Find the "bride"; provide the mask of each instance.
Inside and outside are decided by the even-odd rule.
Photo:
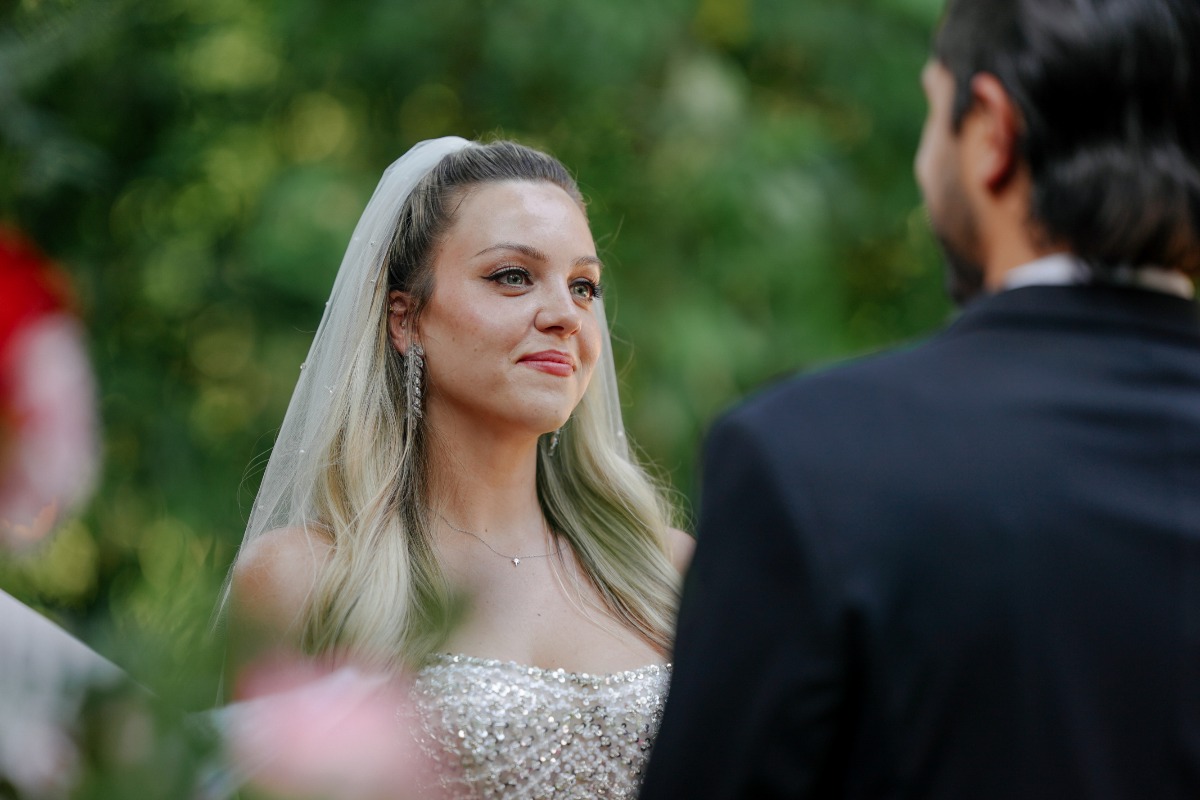
[[[238,662],[279,650],[413,674],[428,749],[444,766],[456,797],[632,797],[662,711],[680,574],[691,552],[691,537],[669,527],[670,508],[626,446],[602,301],[602,271],[578,187],[562,165],[543,153],[509,142],[480,144],[451,137],[420,143],[387,169],[353,235],[270,459],[227,590],[231,646]]]

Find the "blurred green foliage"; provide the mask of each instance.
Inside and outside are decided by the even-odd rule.
[[[215,648],[207,645],[208,616],[240,538],[253,491],[353,225],[383,168],[419,139],[446,134],[510,137],[556,154],[577,174],[586,195],[606,274],[626,416],[631,435],[688,504],[702,432],[718,412],[768,379],[917,336],[938,326],[948,314],[937,257],[910,174],[924,111],[917,78],[941,0],[325,0],[25,0],[0,6],[0,216],[28,231],[71,274],[89,332],[105,429],[103,477],[89,509],[41,552],[0,567],[0,586],[55,615],[137,678],[185,707],[203,707],[215,697]]]

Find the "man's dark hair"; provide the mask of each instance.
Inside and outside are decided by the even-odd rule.
[[[934,42],[934,57],[952,73],[955,83],[954,126],[957,131],[972,106],[971,78],[982,71],[998,77],[1023,117],[1018,151],[1029,167],[1033,183],[1032,218],[1051,241],[1065,241],[1077,255],[1101,267],[1160,265],[1200,275],[1200,0],[950,0]]]

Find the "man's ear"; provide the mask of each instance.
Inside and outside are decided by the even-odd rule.
[[[410,343],[411,335],[411,321],[409,317],[412,306],[411,298],[407,293],[397,290],[392,290],[388,296],[388,326],[389,338],[393,347],[402,355],[406,354]]]
[[[1023,122],[1019,110],[998,78],[988,73],[979,73],[971,78],[972,105],[963,126],[972,127],[973,145],[968,168],[974,171],[974,177],[992,192],[1001,192],[1020,167],[1017,145]]]

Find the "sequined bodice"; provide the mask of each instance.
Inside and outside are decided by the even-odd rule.
[[[415,692],[424,727],[424,745],[441,768],[451,798],[635,798],[650,745],[660,723],[671,667],[651,665],[628,671],[602,675],[566,672],[462,655],[438,655],[418,673]]]

